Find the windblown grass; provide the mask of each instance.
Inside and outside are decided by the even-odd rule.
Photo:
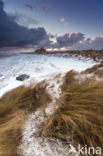
[[[82,51],[76,50],[68,51],[68,52],[72,57],[72,55],[79,56],[91,59],[97,62],[99,62],[102,58],[103,60],[103,50],[95,50],[89,49],[91,50],[80,50]]]
[[[38,108],[40,107],[44,107],[51,99],[48,93],[47,92],[46,87],[47,86],[42,83],[41,83],[32,88],[31,86],[27,87],[23,86],[17,88],[5,94],[0,100],[0,156],[16,156],[17,154],[17,150],[16,152],[17,147],[19,144],[22,136],[21,131],[22,133],[22,128],[26,120],[27,116],[29,113],[34,111]]]
[[[96,65],[91,68],[89,68],[84,72],[82,73],[91,74],[91,73],[101,78],[102,76],[103,78],[103,61],[100,62],[100,63]]]
[[[94,79],[88,78],[81,82],[81,84],[79,80],[75,79],[75,76],[78,74],[73,71],[69,71],[64,78],[64,82],[62,86],[62,90],[63,94],[59,101],[60,106],[56,111],[44,124],[44,126],[42,130],[42,135],[46,136],[47,137],[53,137],[64,140],[69,142],[69,141],[76,145],[78,144],[91,146],[95,147],[100,146],[100,148],[103,144],[103,81],[97,81]]]

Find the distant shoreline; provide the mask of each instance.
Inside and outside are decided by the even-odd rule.
[[[13,56],[15,55],[22,54],[22,55],[24,54],[29,55],[27,54],[42,55],[50,55],[48,56],[52,55],[60,57],[66,57],[64,58],[73,57],[81,59],[83,56],[83,58],[92,59],[94,61],[99,62],[103,60],[103,50],[66,50],[64,51],[49,51],[41,52],[43,51],[37,52],[21,52],[17,53],[16,51],[16,53],[6,52],[1,52],[0,55],[0,59],[7,57]]]
[[[67,50],[63,51],[49,51],[41,52],[43,51],[39,52],[28,52],[27,53],[25,52],[20,54],[30,54],[45,55],[52,55],[66,57],[82,57],[89,58],[97,62],[99,62],[103,60],[103,50]]]

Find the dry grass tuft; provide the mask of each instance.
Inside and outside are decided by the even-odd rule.
[[[71,71],[65,76],[64,81],[64,83],[62,87],[63,95],[59,101],[60,102],[60,106],[57,110],[44,124],[45,125],[43,129],[42,130],[42,135],[44,135],[47,137],[54,137],[65,140],[65,141],[69,141],[71,140],[73,144],[77,145],[78,144],[92,146],[96,147],[99,146],[101,147],[103,144],[103,82],[98,82],[94,79],[90,79],[88,78],[80,83],[74,78],[76,74],[75,72]]]
[[[103,61],[100,62],[100,63],[96,65],[91,68],[89,68],[84,72],[82,73],[91,74],[92,73],[96,76],[101,77],[99,78],[103,77]]]
[[[5,94],[0,100],[0,156],[16,156],[17,154],[17,150],[16,152],[17,147],[19,144],[22,136],[21,131],[22,133],[22,128],[26,120],[28,114],[31,112],[35,111],[37,108],[42,107],[43,107],[50,102],[51,99],[46,89],[46,85],[42,83],[41,83],[32,88],[30,87],[32,86],[27,87],[23,86],[17,88]]]

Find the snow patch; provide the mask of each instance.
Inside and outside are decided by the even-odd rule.
[[[17,55],[0,59],[0,75],[3,75],[1,76],[0,77],[0,97],[6,93],[6,92],[11,90],[21,85],[24,85],[31,81],[39,82],[46,79],[50,78],[52,75],[61,73],[65,73],[73,69],[74,70],[80,72],[96,64],[92,61],[91,60],[87,61],[81,60],[77,60],[72,58],[68,58],[49,56],[43,55],[25,54],[21,54]],[[22,74],[26,74],[30,76],[30,79],[23,82],[20,82],[16,80],[16,77]]]

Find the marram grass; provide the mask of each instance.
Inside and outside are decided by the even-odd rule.
[[[84,146],[86,145],[95,147],[99,146],[100,148],[103,144],[103,81],[98,81],[97,82],[95,78],[87,78],[83,80],[80,84],[80,81],[76,79],[75,78],[77,74],[73,71],[69,71],[64,78],[64,82],[62,86],[62,96],[59,100],[59,104],[60,106],[55,112],[44,124],[44,126],[41,131],[42,135],[46,136],[47,137],[54,137],[59,139],[64,140],[67,142],[72,142],[76,147],[79,143],[80,144]]]
[[[0,156],[17,156],[17,147],[20,143],[22,136],[22,129],[27,119],[28,114],[33,112],[37,110],[36,109],[41,107],[42,108],[51,101],[51,98],[46,89],[46,85],[43,83],[39,83],[33,88],[30,86],[27,87],[23,86],[17,88],[5,94],[0,100]]]

